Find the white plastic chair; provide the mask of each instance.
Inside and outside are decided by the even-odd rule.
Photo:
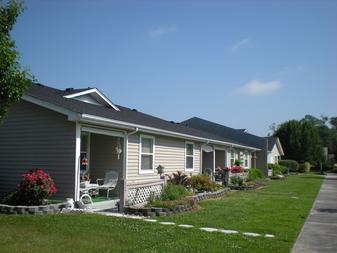
[[[107,171],[105,174],[104,182],[103,179],[97,179],[98,189],[102,189],[107,191],[107,198],[109,198],[109,192],[114,189],[115,189],[118,181],[118,177],[119,173],[116,171]],[[99,184],[102,182],[103,180],[103,184]]]

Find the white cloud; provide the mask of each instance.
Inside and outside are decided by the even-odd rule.
[[[246,38],[244,39],[243,39],[237,42],[227,49],[229,50],[229,51],[233,53],[237,52],[240,48],[251,45],[250,39]]]
[[[304,67],[301,65],[295,65],[297,66],[292,66],[283,68],[282,70],[276,73],[276,75],[287,75],[300,72],[304,71]]]
[[[240,95],[255,96],[266,95],[274,92],[282,88],[282,84],[280,81],[276,80],[271,81],[267,82],[262,82],[258,80],[253,80],[246,83],[240,87],[236,89],[234,93]]]
[[[147,33],[150,38],[157,38],[169,33],[174,33],[176,30],[176,25],[170,25],[168,26],[161,26],[150,28],[148,29]]]

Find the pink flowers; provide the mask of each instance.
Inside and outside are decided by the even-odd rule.
[[[244,172],[244,168],[240,166],[234,165],[236,166],[232,166],[231,169],[230,167],[231,173],[240,173]]]
[[[33,205],[41,204],[45,198],[47,198],[56,193],[56,189],[54,181],[51,179],[50,175],[46,173],[43,169],[35,169],[23,174],[22,173],[23,180],[18,186],[18,191],[21,198],[25,203]]]

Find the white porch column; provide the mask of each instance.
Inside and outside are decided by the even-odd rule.
[[[213,172],[212,175],[213,173],[212,177],[214,182],[215,180],[215,165],[216,167],[215,163],[216,159],[215,154],[216,150],[215,149],[215,145],[213,145],[213,163],[212,161],[213,164],[212,165],[213,169],[212,167]]]
[[[200,145],[200,163],[199,174],[202,174],[203,172],[203,152],[202,145]]]
[[[80,184],[80,157],[81,139],[81,130],[80,125],[77,121],[76,126],[76,133],[75,152],[75,171],[74,176],[75,174],[74,181],[74,195],[75,201],[78,201],[80,197],[80,188],[79,190]]]

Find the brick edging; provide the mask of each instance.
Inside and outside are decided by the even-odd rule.
[[[24,215],[31,214],[29,215],[46,214],[52,214],[59,213],[66,205],[66,203],[58,203],[60,204],[55,204],[36,206],[14,206],[10,205],[0,204],[0,213],[5,214],[17,214]]]

